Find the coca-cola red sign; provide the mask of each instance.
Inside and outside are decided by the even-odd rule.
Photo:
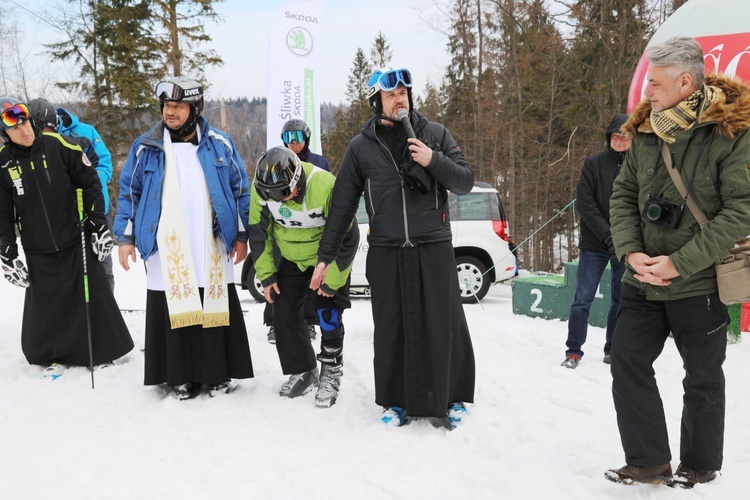
[[[719,73],[730,75],[735,75],[750,83],[750,32],[708,36],[696,36],[695,38],[701,45],[704,52],[705,70],[706,74]],[[643,92],[645,87],[649,62],[646,56],[648,52],[648,48],[640,58],[631,83],[628,99],[628,112],[630,112],[643,97]]]

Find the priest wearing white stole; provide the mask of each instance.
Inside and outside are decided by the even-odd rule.
[[[244,321],[233,278],[233,264],[243,261],[247,253],[247,228],[249,197],[247,174],[233,141],[224,133],[211,127],[201,113],[203,106],[203,92],[199,83],[183,76],[157,84],[156,95],[160,101],[163,119],[133,143],[121,175],[115,230],[120,242],[119,262],[126,271],[136,259],[136,247],[146,263],[147,285],[145,359],[145,385],[167,384],[181,400],[194,398],[204,390],[211,396],[230,392],[236,385],[234,379],[252,378],[253,370]]]

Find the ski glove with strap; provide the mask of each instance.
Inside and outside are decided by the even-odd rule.
[[[105,260],[110,254],[114,245],[114,240],[111,233],[105,224],[98,224],[89,219],[89,223],[91,232],[92,249],[99,261]]]
[[[24,263],[18,258],[9,258],[4,255],[0,255],[0,265],[5,279],[15,286],[26,288],[30,286],[30,282],[28,276],[28,272]]]

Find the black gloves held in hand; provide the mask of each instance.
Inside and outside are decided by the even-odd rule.
[[[105,224],[98,224],[89,219],[88,223],[92,234],[91,239],[93,252],[97,257],[99,261],[103,261],[108,256],[109,256],[114,246],[114,240],[111,233]]]

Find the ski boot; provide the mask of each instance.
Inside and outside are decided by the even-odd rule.
[[[317,357],[321,364],[321,369],[318,388],[315,398],[315,403],[318,408],[330,408],[336,401],[339,390],[341,377],[343,374],[343,358],[341,355],[341,348],[335,348],[333,352],[329,352],[331,347],[323,346],[322,351]]]
[[[306,372],[299,374],[292,374],[286,382],[281,387],[279,394],[281,397],[294,398],[308,393],[312,388],[318,384],[318,370],[317,366],[315,368]]]

